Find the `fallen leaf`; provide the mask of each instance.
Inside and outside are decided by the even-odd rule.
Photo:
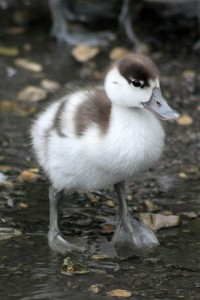
[[[18,236],[22,234],[22,232],[16,229],[12,228],[2,228],[1,226],[0,231],[0,241],[7,239],[8,239]]]
[[[38,169],[30,169],[22,171],[20,175],[18,176],[18,180],[20,181],[31,182],[35,182],[39,177],[40,179],[40,174],[37,173],[39,172]]]
[[[47,91],[39,87],[31,86],[29,86],[25,88],[18,93],[17,98],[18,100],[23,101],[36,102],[42,100],[44,100],[47,96]]]
[[[0,172],[7,173],[11,172],[12,171],[12,167],[8,165],[0,165]]]
[[[97,47],[91,47],[83,45],[79,45],[72,49],[72,55],[77,61],[81,62],[85,62],[93,58],[99,53],[100,49]]]
[[[139,216],[139,221],[146,225],[151,229],[155,231],[156,231],[164,227],[172,227],[177,226],[180,222],[180,216],[172,215],[153,214],[149,213],[143,214],[145,213],[141,213]]]
[[[104,224],[102,227],[102,231],[105,233],[110,233],[114,231],[114,227],[113,226],[108,224]]]
[[[58,82],[51,80],[47,79],[43,79],[40,84],[41,84],[42,87],[48,92],[53,92],[57,91],[60,87],[60,84]]]
[[[198,173],[199,169],[199,166],[197,165],[190,164],[186,164],[185,167],[187,173],[194,174]]]
[[[193,80],[195,78],[196,74],[194,70],[185,70],[182,74],[183,78],[187,80]]]
[[[187,179],[188,177],[188,176],[185,172],[181,172],[178,174],[179,178],[183,179]]]
[[[147,210],[152,211],[158,210],[158,207],[156,203],[154,203],[151,199],[147,199],[143,201],[144,204],[147,209]]]
[[[117,290],[112,290],[112,291],[105,293],[109,296],[114,297],[118,297],[127,298],[132,296],[132,293],[129,291],[121,289],[115,289]]]
[[[93,254],[91,257],[92,260],[100,260],[108,258],[108,256],[103,254]]]
[[[3,56],[15,57],[16,56],[19,54],[19,50],[15,47],[10,47],[0,46],[0,55]]]
[[[21,34],[25,32],[26,32],[26,28],[25,27],[21,27],[18,26],[14,27],[9,27],[5,29],[5,33],[8,34],[14,35]]]
[[[119,59],[123,57],[128,54],[132,53],[133,52],[128,49],[124,47],[116,47],[112,49],[109,55],[109,57],[111,60],[115,60],[114,61]]]
[[[15,112],[17,108],[17,104],[15,102],[7,100],[2,100],[0,103],[0,111],[5,112]]]
[[[26,203],[22,202],[20,204],[20,208],[25,209],[26,209],[30,206]]]
[[[196,212],[192,211],[190,212],[183,212],[182,215],[187,217],[190,218],[197,218],[198,216],[198,214]]]
[[[41,72],[43,69],[42,65],[41,65],[38,63],[21,58],[17,58],[19,59],[15,59],[14,64],[15,62],[15,65],[24,69],[34,72]]]
[[[18,115],[26,117],[27,116],[31,116],[33,114],[37,111],[37,107],[34,105],[28,107],[24,107],[20,104],[19,103],[7,100],[4,100],[0,102],[0,111],[5,112],[16,113]]]
[[[176,119],[178,120],[176,121],[178,125],[185,126],[191,125],[193,122],[193,118],[190,116],[186,114],[183,114],[180,118]]]
[[[38,108],[35,106],[33,105],[27,108],[21,109],[17,109],[16,112],[18,115],[25,117],[31,116],[31,115],[35,114],[36,111],[37,113]]]
[[[12,182],[8,180],[6,180],[3,184],[4,187],[8,189],[14,189],[14,185],[13,182]]]

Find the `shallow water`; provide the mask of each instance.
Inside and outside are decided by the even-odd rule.
[[[65,255],[61,255],[52,253],[47,244],[46,231],[37,231],[37,225],[35,224],[29,233],[27,229],[33,225],[31,219],[26,222],[23,236],[1,241],[0,255],[1,259],[0,267],[1,271],[1,294],[6,295],[6,299],[20,299],[24,300],[39,299],[107,299],[106,292],[118,288],[122,288],[132,291],[135,299],[199,299],[200,277],[200,219],[198,218],[176,228],[162,230],[157,234],[161,245],[151,254],[143,258],[134,258],[124,261],[118,261],[115,257],[114,253],[106,236],[102,236],[101,232],[96,236],[94,222],[88,237],[90,249],[85,255],[73,254],[73,258],[81,260],[85,263],[93,270],[88,274],[65,276],[60,275],[61,266]],[[195,211],[200,211],[200,204],[198,200],[200,195],[199,186],[193,186],[193,192],[195,189],[195,196],[191,199],[191,203],[186,203],[186,206]],[[100,288],[100,294],[93,294],[88,290],[92,284],[98,284]],[[91,254],[102,255],[106,255],[110,258],[95,261],[91,258]],[[178,185],[171,190],[177,195],[182,195],[181,187]],[[190,197],[191,193],[189,184],[184,191],[184,197]],[[31,210],[35,219],[41,217],[36,212],[37,206]],[[173,203],[170,208],[178,211],[180,204]],[[83,228],[82,234],[87,236],[87,228]],[[44,211],[44,206],[48,203],[41,203],[40,208]],[[71,208],[70,214],[76,213],[76,209]],[[43,230],[47,227],[48,216],[46,216],[46,221]],[[64,209],[68,210],[67,201],[64,204]],[[186,211],[185,207],[181,207],[181,211]]]

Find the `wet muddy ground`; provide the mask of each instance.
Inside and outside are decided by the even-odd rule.
[[[18,34],[12,30],[6,31],[10,26],[2,27],[1,45],[17,48],[19,53],[16,57],[5,55],[0,58],[0,173],[7,175],[7,183],[0,186],[0,228],[17,229],[21,235],[0,241],[0,298],[8,300],[13,299],[29,300],[34,299],[113,299],[106,293],[120,288],[131,292],[128,299],[200,299],[200,170],[199,166],[200,156],[200,134],[199,130],[200,92],[199,54],[193,53],[191,49],[197,35],[193,22],[189,27],[168,26],[157,33],[158,42],[153,44],[150,55],[159,66],[163,93],[178,111],[190,117],[190,122],[181,125],[174,122],[165,124],[167,136],[165,151],[161,160],[154,169],[127,185],[129,198],[128,203],[130,212],[138,217],[141,212],[147,213],[148,209],[144,204],[144,200],[150,199],[158,205],[157,212],[170,211],[169,213],[180,216],[181,222],[177,227],[160,229],[157,233],[160,244],[156,251],[143,258],[134,258],[123,261],[117,260],[109,243],[113,233],[117,208],[117,203],[113,190],[105,191],[111,201],[106,197],[76,194],[65,197],[60,214],[60,226],[66,236],[83,236],[90,243],[90,249],[84,256],[73,252],[73,258],[81,260],[91,267],[91,272],[87,274],[68,276],[62,276],[60,272],[63,260],[67,256],[53,253],[47,245],[48,215],[48,181],[40,171],[40,177],[34,182],[19,180],[20,172],[32,168],[38,168],[31,151],[29,135],[29,129],[34,116],[34,112],[39,110],[47,103],[61,94],[71,82],[79,85],[95,76],[100,77],[103,69],[109,62],[109,53],[114,46],[100,52],[96,58],[84,64],[78,63],[71,55],[71,49],[63,45],[58,45],[49,35],[49,27],[35,25]],[[39,87],[42,79],[50,79],[59,83],[61,87],[59,91],[48,94],[46,100],[35,102],[20,102],[16,97],[23,88],[32,85]],[[19,57],[27,58],[40,64],[44,69],[39,72],[32,72],[16,66],[14,60]],[[104,259],[99,255],[107,255]],[[98,285],[96,290],[92,285]]]

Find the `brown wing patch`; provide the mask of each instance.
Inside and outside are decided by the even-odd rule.
[[[108,98],[104,90],[100,89],[96,89],[98,90],[89,91],[88,94],[87,99],[80,104],[75,115],[75,129],[76,133],[78,136],[82,136],[85,131],[93,123],[98,125],[102,133],[106,132],[109,126],[110,115],[111,107],[111,102]]]
[[[118,61],[118,68],[121,75],[130,83],[131,83],[131,79],[141,80],[144,81],[144,86],[149,86],[149,81],[150,79],[154,80],[158,77],[159,73],[157,68],[156,66],[151,59],[145,56],[131,54],[124,57]]]
[[[64,100],[59,104],[59,106],[55,116],[53,124],[52,129],[55,129],[57,133],[60,137],[66,137],[64,133],[62,132],[61,127],[62,127],[61,122],[62,113],[65,107],[66,103]]]

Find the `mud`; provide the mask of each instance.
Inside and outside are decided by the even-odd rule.
[[[19,229],[23,233],[19,236],[0,241],[0,298],[8,300],[17,299],[25,300],[38,299],[111,299],[106,293],[115,289],[125,289],[132,292],[130,299],[140,300],[151,299],[200,299],[200,208],[200,174],[199,163],[200,159],[199,106],[200,83],[199,66],[199,54],[192,52],[192,45],[197,35],[195,25],[192,21],[188,27],[174,25],[153,34],[159,42],[152,43],[152,51],[150,55],[158,65],[161,75],[162,90],[169,102],[181,113],[187,113],[193,120],[192,125],[182,126],[173,122],[165,124],[167,136],[165,152],[161,160],[154,169],[127,185],[128,194],[133,196],[133,200],[128,200],[130,212],[137,217],[140,212],[147,212],[143,204],[144,199],[153,199],[161,211],[169,210],[181,217],[181,224],[174,228],[161,229],[157,234],[160,245],[154,252],[143,258],[134,258],[124,261],[117,260],[109,242],[112,236],[117,206],[115,195],[112,190],[105,192],[114,200],[114,207],[108,207],[106,197],[95,198],[88,195],[75,195],[65,196],[60,213],[60,226],[65,235],[83,237],[89,241],[90,249],[84,256],[73,252],[73,258],[81,260],[92,268],[90,273],[70,276],[61,276],[60,271],[65,256],[52,253],[47,244],[48,216],[48,182],[44,175],[34,183],[21,182],[16,179],[22,170],[38,167],[31,152],[29,133],[29,129],[34,116],[24,116],[12,111],[0,110],[0,165],[11,167],[7,174],[8,178],[14,185],[13,189],[0,186],[0,227]],[[47,100],[34,104],[39,111],[48,102],[62,94],[70,83],[83,84],[83,81],[91,79],[95,70],[102,71],[109,61],[108,53],[114,45],[104,50],[90,63],[80,64],[72,58],[70,48],[56,43],[49,35],[49,27],[35,24],[20,34],[5,34],[6,26],[2,30],[3,34],[1,40],[3,45],[17,47],[20,52],[20,57],[27,58],[37,62],[43,66],[43,73],[33,73],[15,66],[13,57],[1,56],[0,61],[0,101],[8,100],[12,103],[16,102],[17,93],[23,88],[29,85],[38,85],[44,77],[61,83],[61,90],[49,96]],[[100,292],[94,295],[89,288],[96,283]],[[91,257],[95,255],[108,255],[108,258],[95,260]],[[184,215],[185,212],[195,212],[196,217],[190,218]],[[163,39],[162,31],[169,33]],[[105,231],[105,224],[109,225]],[[30,105],[26,103],[23,108]],[[21,203],[27,204],[25,208]]]

